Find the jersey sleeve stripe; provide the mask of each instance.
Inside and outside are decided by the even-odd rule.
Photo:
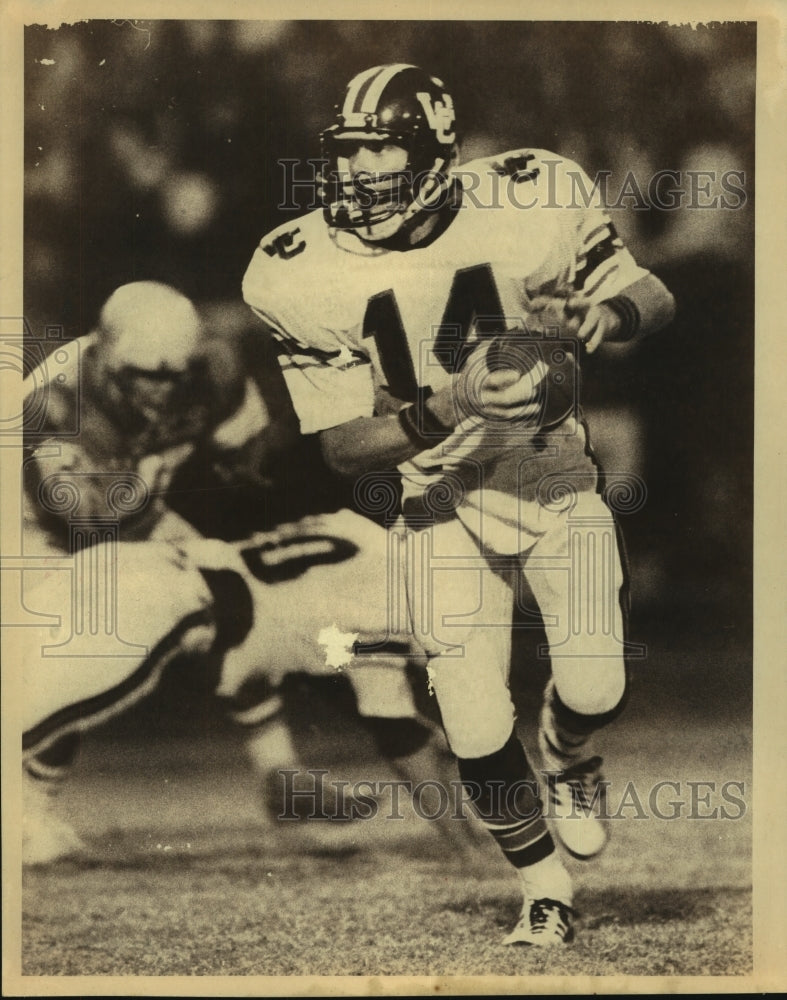
[[[613,262],[590,288],[584,288],[584,282],[578,289],[583,290],[586,296],[590,297],[594,296],[603,283],[619,270],[619,266],[617,262]]]
[[[619,237],[608,234],[593,244],[580,250],[577,255],[577,261],[580,262],[592,256],[599,251],[599,248],[604,248],[611,247],[611,252],[625,248],[623,242]]]
[[[369,358],[357,351],[324,351],[317,348],[304,348],[290,340],[279,336],[275,336],[277,353],[281,369],[319,367],[342,371],[365,364],[370,364]]]
[[[576,272],[575,287],[579,289],[583,288],[589,279],[597,270],[603,264],[614,257],[617,252],[621,249],[622,245],[618,239],[610,235],[596,244],[585,254],[578,259]]]
[[[621,241],[614,224],[608,218],[604,217],[604,221],[593,228],[583,237],[583,249],[588,249],[593,245],[599,241],[596,237],[607,238],[617,241],[622,245]]]
[[[295,369],[302,370],[313,368],[324,369],[328,367],[335,371],[346,371],[362,365],[369,365],[370,363],[367,358],[356,356],[341,364],[327,366],[322,362],[309,357],[305,355],[292,355],[282,354],[279,359],[281,367],[283,371]]]
[[[595,237],[608,232],[609,228],[608,223],[602,223],[591,230],[588,234],[583,237],[583,244],[586,246],[592,243]]]

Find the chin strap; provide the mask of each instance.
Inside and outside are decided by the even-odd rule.
[[[459,178],[449,178],[449,185],[444,200],[432,208],[423,209],[406,221],[394,235],[383,240],[373,241],[373,245],[385,250],[406,251],[414,247],[425,248],[435,241],[448,227],[456,216],[457,210],[461,207],[463,192]],[[433,227],[421,237],[414,238],[418,227],[430,217],[437,216],[437,220]],[[363,240],[362,236],[356,232],[359,239]]]

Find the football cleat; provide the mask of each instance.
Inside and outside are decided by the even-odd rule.
[[[522,944],[540,947],[552,947],[570,942],[574,935],[573,922],[574,912],[572,908],[557,900],[546,898],[526,900],[520,919],[516,926],[503,941],[504,945]]]
[[[554,821],[553,829],[567,851],[578,860],[586,860],[597,856],[604,848],[608,839],[607,829],[593,810],[596,802],[603,803],[604,791],[600,772],[602,758],[597,756],[570,766],[559,772],[545,772],[548,798],[547,817]]]

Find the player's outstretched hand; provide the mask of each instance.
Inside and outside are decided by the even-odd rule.
[[[595,304],[582,295],[575,295],[565,298],[540,296],[533,299],[529,306],[528,313],[542,316],[545,325],[555,325],[559,327],[560,336],[576,338],[585,345],[587,353],[591,354],[606,340],[614,339],[621,325],[621,319],[615,311],[604,303]]]

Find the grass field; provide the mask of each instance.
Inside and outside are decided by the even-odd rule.
[[[735,720],[741,704],[733,698],[713,714],[697,715],[690,691],[700,700],[696,678],[675,682],[667,693],[655,674],[636,686],[627,713],[605,736],[610,805],[612,840],[604,854],[590,864],[568,861],[577,883],[578,934],[574,943],[555,952],[501,947],[500,940],[518,917],[517,881],[490,841],[466,823],[430,823],[404,808],[405,820],[377,818],[351,823],[273,823],[264,816],[238,734],[212,722],[209,742],[186,732],[138,739],[101,733],[88,741],[62,805],[94,852],[89,863],[66,862],[25,872],[23,888],[23,971],[25,975],[513,975],[745,975],[752,967],[750,809],[737,819],[721,819],[719,808],[738,814],[719,794],[725,781],[744,782],[734,793],[747,801],[751,786],[749,723]],[[339,740],[324,730],[310,734],[317,764],[330,759],[331,776],[352,780],[390,776],[383,762],[364,766],[368,748],[348,725]],[[677,820],[657,819],[647,802],[650,789],[659,781],[677,782],[661,793],[658,807],[667,815],[671,800],[681,803]],[[643,808],[620,807],[631,780]],[[716,787],[692,786],[688,782],[714,782]]]

